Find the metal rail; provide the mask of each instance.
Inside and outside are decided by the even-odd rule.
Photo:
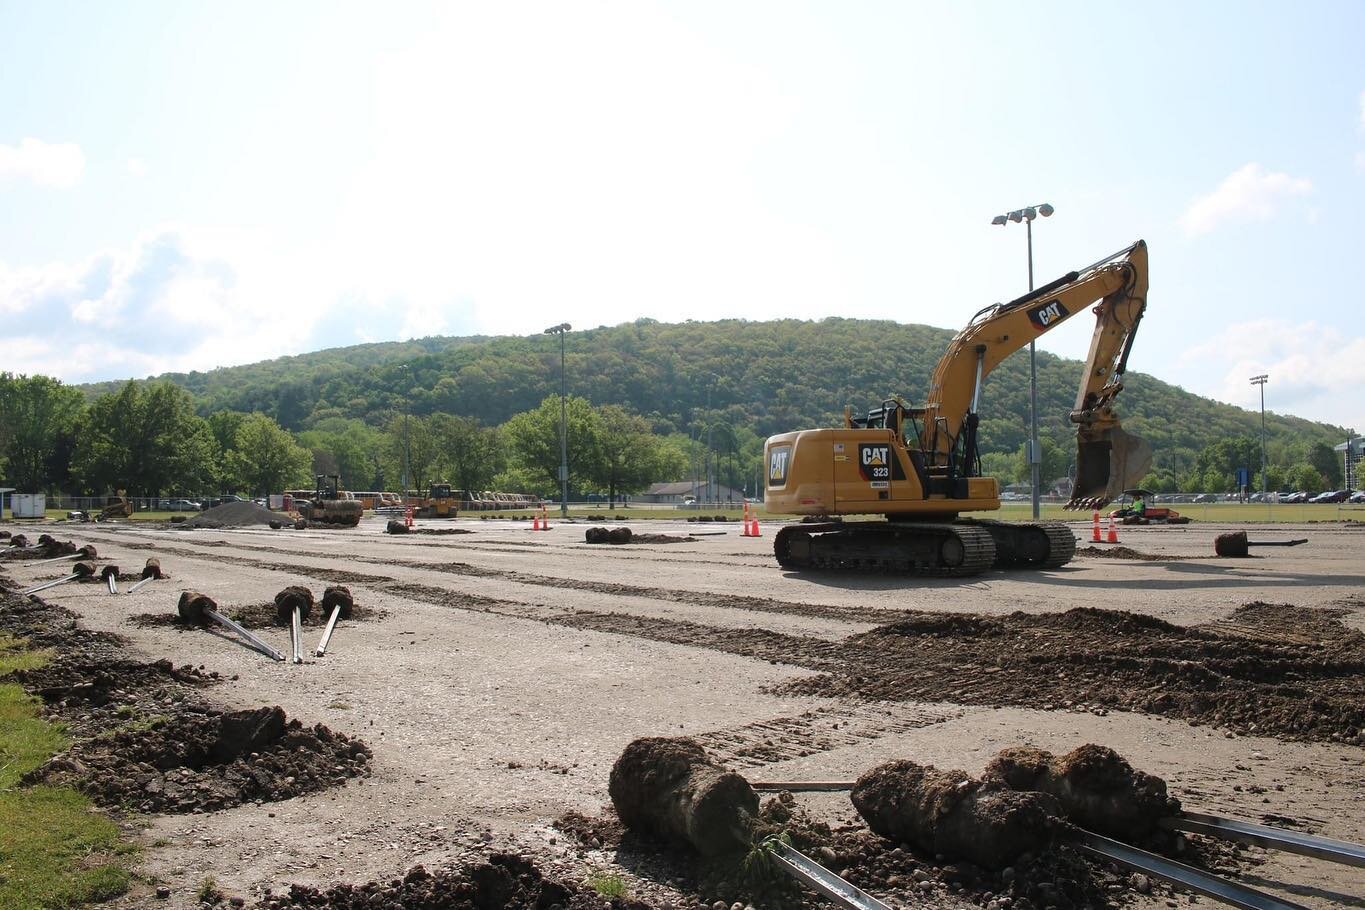
[[[1200,834],[1308,856],[1350,866],[1365,867],[1365,846],[1329,838],[1212,815],[1185,811],[1181,816],[1163,819],[1159,824],[1168,829]]]
[[[791,876],[814,890],[832,902],[850,910],[891,910],[888,906],[873,896],[851,884],[835,873],[825,868],[789,845],[776,842],[772,854],[774,861]]]
[[[854,788],[855,781],[811,781],[807,782],[793,781],[760,781],[751,783],[752,790],[761,791],[818,792],[834,792],[849,791]]]
[[[292,608],[290,628],[292,652],[292,663],[301,664],[304,658],[303,653],[301,622],[301,608],[297,604]]]
[[[278,661],[285,661],[284,655],[247,629],[215,610],[205,608],[204,615],[211,620],[231,630],[243,639],[240,643],[252,648]]]
[[[342,607],[339,604],[333,607],[323,634],[315,651],[315,656],[320,657],[324,656],[329,643],[340,615]]]
[[[1117,864],[1143,873],[1149,876],[1245,910],[1306,910],[1303,905],[1284,900],[1263,892],[1093,833],[1078,828],[1073,838],[1080,850],[1105,858]]]
[[[127,592],[127,594],[131,594],[135,593],[146,584],[152,581],[157,580],[155,576],[148,576],[135,583]]]

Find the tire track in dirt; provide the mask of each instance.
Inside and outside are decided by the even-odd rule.
[[[860,744],[961,718],[965,712],[960,708],[944,705],[887,705],[856,703],[840,704],[818,712],[812,711],[789,717],[779,717],[700,734],[694,737],[710,752],[732,767],[753,768]]]
[[[392,576],[375,575],[289,563],[272,562],[247,558],[233,557],[231,563],[238,565],[272,571],[284,572],[302,575],[323,581],[341,584],[361,584],[378,585],[396,581]],[[153,544],[125,544],[126,548],[137,550],[150,550],[191,559],[216,561],[214,556],[190,550]],[[317,554],[314,558],[328,558]]]
[[[862,625],[894,621],[914,615],[914,610],[877,610],[871,618],[866,608],[797,602],[744,595],[734,595],[547,576],[513,570],[482,567],[460,562],[440,563],[390,559],[357,555],[349,557],[353,562],[430,571],[466,577],[498,579],[526,585],[575,590],[620,597],[633,597],[698,606],[726,608],[858,623]],[[335,558],[316,552],[206,541],[195,546],[224,547],[317,559]],[[247,560],[239,560],[243,564],[271,570],[295,572],[323,578],[319,573],[336,571],[310,567],[305,565]],[[210,555],[149,544],[124,544],[134,549],[160,549],[168,553],[209,560]],[[390,576],[364,576],[357,573],[341,573],[353,576],[351,583],[381,584],[396,581]]]

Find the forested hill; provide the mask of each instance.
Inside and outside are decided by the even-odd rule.
[[[567,389],[598,404],[618,403],[649,417],[660,432],[687,431],[709,406],[716,418],[763,435],[838,422],[845,402],[860,412],[897,393],[913,404],[922,403],[931,370],[954,333],[949,330],[884,321],[832,318],[819,321],[726,321],[667,324],[650,320],[571,333],[567,339]],[[307,429],[330,417],[358,418],[377,424],[408,407],[415,414],[442,412],[472,416],[494,425],[560,391],[559,339],[552,335],[436,338],[338,348],[238,367],[160,377],[190,390],[202,415],[225,409],[264,412],[291,430]],[[1162,468],[1180,470],[1193,462],[1200,448],[1222,437],[1259,434],[1259,415],[1203,398],[1139,372],[1129,372],[1118,406],[1127,428],[1151,440]],[[1021,350],[988,378],[983,395],[982,451],[1014,451],[1024,439],[1028,397],[1027,354]],[[1072,436],[1066,418],[1074,400],[1083,364],[1039,352],[1040,424],[1059,444]],[[1268,432],[1336,444],[1345,431],[1298,418],[1267,415]],[[106,383],[84,387],[93,396],[117,384]],[[1133,363],[1142,361],[1140,338]]]

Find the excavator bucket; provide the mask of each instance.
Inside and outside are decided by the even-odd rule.
[[[1064,508],[1075,510],[1097,509],[1118,498],[1125,489],[1138,486],[1151,469],[1152,451],[1150,444],[1140,437],[1130,434],[1116,426],[1088,437],[1083,431],[1078,440],[1076,479],[1072,498]]]

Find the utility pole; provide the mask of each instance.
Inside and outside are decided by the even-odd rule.
[[[1249,383],[1260,386],[1261,428],[1261,444],[1262,492],[1264,500],[1267,491],[1267,471],[1266,448],[1264,395],[1264,387],[1268,379],[1268,374],[1261,374],[1251,378]]]
[[[1041,457],[1038,434],[1037,377],[1036,364],[1036,340],[1030,340],[1029,347],[1030,375],[1030,406],[1028,456],[1031,472],[1032,517],[1035,521],[1040,519],[1041,505]],[[1011,222],[1017,223],[1023,220],[1027,229],[1028,285],[1030,293],[1034,290],[1034,277],[1031,226],[1037,216],[1049,217],[1055,210],[1051,204],[1045,203],[995,216],[991,224],[1004,226]]]
[[[560,426],[561,460],[559,472],[561,491],[561,517],[567,520],[568,516],[567,494],[568,490],[567,427],[566,404],[565,343],[565,336],[571,328],[568,322],[545,329],[545,334],[558,334],[561,340],[561,415]]]

